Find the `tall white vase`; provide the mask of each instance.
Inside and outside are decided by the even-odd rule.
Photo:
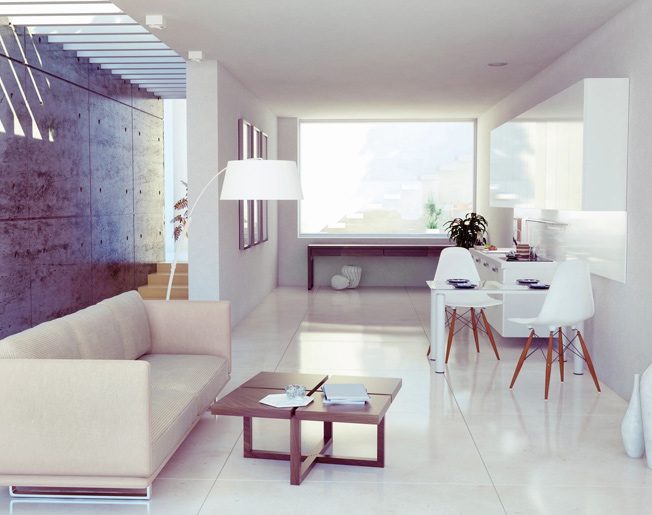
[[[652,365],[650,365],[641,376],[639,389],[640,395],[642,421],[646,454],[648,468],[652,468]]]
[[[645,446],[640,393],[640,375],[635,373],[633,388],[629,404],[621,425],[621,432],[625,451],[629,457],[636,458],[641,458],[645,452]]]
[[[349,288],[357,288],[360,282],[361,278],[361,274],[362,270],[360,266],[352,265],[344,265],[341,270],[341,274],[349,279]]]

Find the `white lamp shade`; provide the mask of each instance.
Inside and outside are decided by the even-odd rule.
[[[295,161],[251,159],[237,160],[228,162],[221,194],[221,200],[302,200],[302,195],[298,170]]]

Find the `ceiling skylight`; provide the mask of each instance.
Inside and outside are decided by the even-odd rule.
[[[165,45],[160,43],[157,37],[151,34],[69,34],[67,35],[49,35],[49,43],[64,43],[68,44],[89,43],[138,43],[159,42],[155,44]]]
[[[50,25],[83,25],[106,24],[136,24],[135,20],[126,15],[46,15],[9,16],[10,20],[14,25],[27,26]]]
[[[63,50],[75,52],[78,57],[85,58],[118,76],[158,96],[168,98],[185,98],[186,84],[186,64],[183,58],[111,2],[88,0],[0,0],[0,17],[7,18],[13,26],[25,26],[32,36],[45,35],[50,43],[62,45]]]
[[[53,25],[31,26],[30,30],[32,34],[44,34],[48,35],[65,34],[131,34],[137,33],[144,34],[148,33],[147,29],[139,25],[130,25],[120,24],[112,25],[98,24],[96,25]]]
[[[75,15],[84,14],[105,14],[122,13],[121,9],[111,3],[84,3],[80,2],[72,3],[33,3],[21,2],[12,4],[4,3],[0,4],[0,16],[37,15],[56,15],[71,14]]]

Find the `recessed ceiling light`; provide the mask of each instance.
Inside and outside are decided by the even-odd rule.
[[[188,58],[190,61],[197,62],[201,62],[203,59],[203,51],[197,50],[191,50],[189,51],[188,52]]]
[[[489,65],[487,66],[494,67],[503,67],[508,65],[508,63],[506,62],[492,62],[487,64]]]
[[[165,20],[163,15],[146,15],[146,19],[145,23],[149,28],[154,29],[161,30],[166,28]]]

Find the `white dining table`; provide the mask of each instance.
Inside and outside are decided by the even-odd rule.
[[[477,287],[472,289],[456,288],[452,285],[444,281],[436,281],[432,280],[426,282],[431,291],[430,322],[431,349],[428,358],[434,362],[435,372],[442,374],[445,372],[445,330],[446,320],[445,303],[446,293],[454,291],[456,295],[482,292],[486,294],[502,296],[507,295],[546,295],[548,290],[544,289],[535,289],[516,283],[500,283],[496,281],[480,281]],[[584,366],[584,360],[580,352],[573,352],[574,360],[574,374],[579,375],[583,374]]]

